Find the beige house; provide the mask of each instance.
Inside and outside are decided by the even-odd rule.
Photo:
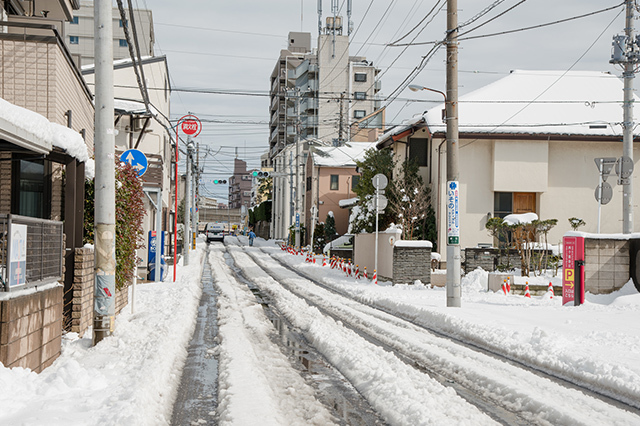
[[[622,153],[622,114],[623,82],[616,76],[604,72],[514,71],[508,76],[459,98],[460,243],[463,248],[493,242],[484,227],[488,219],[495,216],[503,217],[511,213],[535,212],[542,219],[558,219],[558,224],[549,235],[549,242],[557,244],[569,227],[568,218],[580,217],[587,223],[580,231],[596,233],[598,218],[598,205],[593,194],[599,182],[599,173],[593,159],[601,157],[620,157]],[[446,154],[444,106],[440,105],[388,131],[378,139],[377,149],[392,148],[396,159],[414,158],[420,163],[422,176],[431,188],[437,216],[439,252],[444,256],[446,244]],[[617,177],[612,175],[607,181],[613,186],[613,200],[602,208],[601,233],[620,233],[622,229],[622,186],[616,185]],[[634,200],[640,199],[640,190],[633,176]],[[636,162],[640,152],[634,147]],[[636,220],[634,233],[640,228]],[[638,206],[633,210],[637,218]]]
[[[361,175],[356,172],[356,161],[362,161],[366,150],[375,148],[375,143],[367,142],[350,142],[345,145],[337,147],[316,147],[312,149],[306,164],[306,181],[305,212],[310,213],[313,206],[316,206],[318,213],[317,217],[319,222],[324,222],[329,212],[333,212],[335,220],[337,234],[342,235],[348,232],[349,221],[349,210],[341,207],[340,202],[356,197],[353,190],[356,186]],[[307,214],[304,227],[309,230],[307,237],[307,244],[310,237],[311,223],[311,214]]]
[[[172,196],[174,183],[172,169],[175,152],[172,147],[169,121],[171,88],[166,56],[147,56],[140,59],[147,89],[149,105],[148,111],[139,89],[136,74],[131,59],[122,59],[114,62],[114,100],[115,116],[114,121],[117,132],[115,139],[116,156],[130,149],[137,149],[144,153],[148,161],[147,171],[142,175],[144,191],[148,194],[144,201],[146,213],[143,222],[144,237],[147,244],[149,231],[159,230],[170,231],[173,227],[172,211],[173,207]],[[93,64],[82,68],[82,73],[90,88],[94,89],[95,71]],[[138,255],[142,260],[141,267],[147,266],[148,251],[146,246],[138,251]],[[161,203],[157,209],[159,198]],[[165,245],[169,242],[167,237]]]
[[[93,154],[94,126],[94,109],[91,93],[75,65],[59,31],[61,22],[71,19],[78,4],[74,1],[42,1],[36,2],[4,2],[0,10],[0,60],[3,76],[0,82],[0,196],[0,273],[2,277],[0,285],[0,362],[7,367],[26,367],[38,372],[50,365],[60,353],[62,328],[71,329],[77,325],[74,306],[91,309],[90,300],[75,298],[82,285],[76,256],[82,245],[85,171],[92,173],[89,157]],[[7,247],[15,235],[11,229],[14,224],[26,227],[26,261],[18,268],[8,269]],[[57,281],[64,282],[64,287],[57,285]]]

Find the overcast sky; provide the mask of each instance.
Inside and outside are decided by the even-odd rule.
[[[173,119],[192,112],[203,121],[203,130],[198,139],[201,145],[208,145],[216,155],[207,157],[205,179],[226,178],[232,174],[234,151],[252,167],[259,167],[259,156],[268,149],[269,99],[266,95],[270,86],[269,78],[281,50],[287,47],[288,31],[303,31],[312,33],[312,47],[317,45],[318,25],[317,0],[192,0],[178,3],[167,0],[135,0],[134,7],[152,9],[155,28],[156,54],[166,54],[173,88],[171,110]],[[460,95],[481,87],[504,76],[514,69],[557,70],[591,70],[621,72],[609,64],[612,36],[624,31],[624,9],[622,5],[613,10],[573,21],[512,34],[461,41],[459,56]],[[427,42],[443,39],[446,27],[446,0],[353,0],[354,31],[349,53],[364,56],[382,70],[382,96],[389,96],[420,62],[432,46],[390,47],[385,46],[408,33],[434,6],[443,8],[417,37],[422,25],[403,41]],[[468,30],[502,13],[506,13],[469,34],[475,36],[528,27],[573,17],[621,4],[622,0],[459,0],[459,22],[464,23],[494,3],[498,6],[461,31]],[[405,90],[387,107],[387,124],[396,124],[441,102],[439,95],[426,92],[415,93]],[[445,91],[445,54],[441,48],[412,82]],[[221,94],[187,93],[175,89],[215,90],[238,93],[247,92],[248,96]],[[226,200],[227,188],[207,186],[210,194]],[[331,14],[331,0],[323,0],[323,20]],[[340,0],[341,14],[346,18],[346,1]],[[245,123],[215,123],[206,120],[237,122]]]

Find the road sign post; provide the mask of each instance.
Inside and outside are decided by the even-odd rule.
[[[195,138],[200,133],[202,128],[200,120],[196,116],[189,114],[180,118],[176,124],[175,155],[175,182],[174,229],[173,263],[173,282],[176,282],[177,258],[177,225],[178,203],[178,171],[179,149],[179,129],[182,127],[184,133]],[[185,243],[187,242],[185,234]],[[195,127],[193,123],[197,124]]]
[[[374,206],[375,210],[376,218],[375,251],[374,272],[377,273],[378,263],[378,239],[379,235],[378,222],[378,218],[380,211],[380,197],[382,196],[386,201],[386,197],[381,194],[384,190],[388,183],[388,179],[384,174],[378,173],[372,179],[372,183],[375,189],[375,201]],[[384,210],[384,207],[381,209]]]

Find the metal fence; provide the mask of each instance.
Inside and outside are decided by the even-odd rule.
[[[34,286],[46,282],[62,280],[63,270],[64,249],[63,232],[63,222],[13,215],[0,215],[0,284],[5,292]],[[25,271],[21,271],[22,265],[10,267],[15,254],[12,256],[11,251],[13,234],[12,228],[17,228],[13,225],[26,225],[27,229],[26,250],[26,262],[23,262]],[[15,274],[17,269],[18,275],[23,274],[22,279],[14,280],[12,286],[11,271]]]

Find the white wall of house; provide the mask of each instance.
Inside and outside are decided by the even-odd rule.
[[[579,217],[587,223],[580,231],[597,233],[598,204],[594,197],[595,189],[599,182],[599,175],[594,159],[600,157],[619,157],[622,152],[621,142],[602,142],[543,140],[537,141],[499,140],[469,140],[462,138],[460,142],[459,161],[461,197],[460,202],[460,241],[462,247],[472,247],[480,243],[493,243],[485,228],[486,221],[494,214],[494,192],[532,192],[536,194],[536,212],[541,219],[557,219],[558,223],[549,234],[549,243],[559,244],[564,233],[571,229],[567,220],[571,217]],[[437,148],[442,139],[433,139],[432,144],[432,195],[440,206],[437,210],[438,220],[438,250],[446,259],[446,152],[444,148],[439,163]],[[602,208],[601,233],[622,233],[622,187],[616,184],[617,178],[613,172],[608,181],[613,187],[613,200]],[[634,177],[634,232],[640,231],[640,210],[637,206],[640,199],[640,181]],[[634,152],[635,164],[640,158],[640,147],[635,147]],[[405,144],[395,144],[399,152]]]

